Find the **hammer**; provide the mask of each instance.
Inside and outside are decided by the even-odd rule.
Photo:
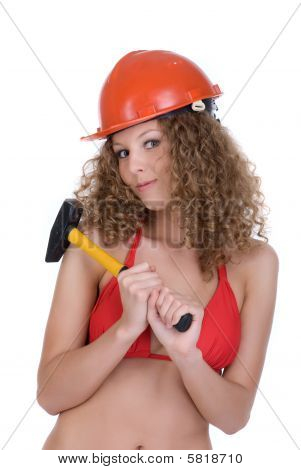
[[[45,260],[47,262],[55,262],[59,261],[71,242],[84,251],[92,258],[102,265],[116,277],[124,270],[129,269],[93,242],[80,231],[77,229],[83,210],[82,206],[77,199],[69,199],[65,199],[58,213],[50,233]],[[177,324],[172,326],[180,332],[184,332],[189,329],[192,322],[192,316],[189,312],[182,316]]]

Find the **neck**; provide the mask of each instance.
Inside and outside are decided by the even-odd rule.
[[[160,211],[150,211],[150,215],[149,220],[145,226],[143,230],[144,236],[150,239],[155,242],[157,242],[168,249],[182,249],[185,247],[184,236],[184,230],[181,226],[181,219],[178,211],[174,210],[175,211],[158,210]]]

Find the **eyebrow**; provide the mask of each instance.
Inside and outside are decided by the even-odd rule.
[[[146,131],[145,131],[138,136],[138,138],[142,137],[145,134],[151,131],[157,131],[161,132],[160,131],[159,129],[150,129]],[[116,145],[124,145],[117,142],[113,142],[112,144],[113,146]]]

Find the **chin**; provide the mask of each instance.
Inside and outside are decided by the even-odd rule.
[[[152,201],[145,200],[141,201],[143,202],[147,209],[148,209],[154,212],[159,212],[165,209],[167,205],[167,201]]]

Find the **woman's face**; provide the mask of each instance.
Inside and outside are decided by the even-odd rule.
[[[147,208],[155,210],[164,208],[170,197],[170,161],[169,145],[167,140],[160,128],[157,119],[153,119],[136,125],[124,130],[116,132],[112,137],[113,149],[118,160],[120,176],[125,184],[130,187],[135,194],[141,199]],[[139,190],[138,185],[155,179],[155,182]]]

